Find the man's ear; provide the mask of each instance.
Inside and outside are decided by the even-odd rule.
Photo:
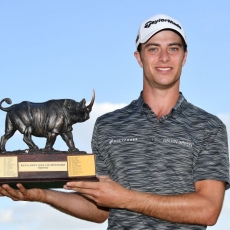
[[[184,66],[186,62],[187,58],[188,52],[187,50],[184,54],[183,63],[182,61],[182,66]]]
[[[143,63],[142,62],[140,53],[137,51],[136,52],[135,50],[134,55],[141,68],[143,68]]]

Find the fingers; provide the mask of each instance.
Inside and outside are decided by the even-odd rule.
[[[67,182],[65,186],[62,188],[69,190],[74,190],[82,193],[83,191],[92,190],[96,190],[100,188],[104,183],[102,182],[113,182],[110,178],[109,176],[97,176],[99,180],[99,182],[80,181],[75,181]],[[83,190],[84,189],[86,190]]]
[[[10,185],[4,184],[0,187],[0,192],[1,196],[6,196],[10,198],[15,201],[21,200],[23,196],[19,190],[18,189],[14,189],[9,186]]]
[[[78,182],[67,182],[65,186],[62,188],[69,190],[73,190],[85,197],[87,197],[89,199],[94,200],[97,195],[97,194],[100,189],[100,182],[94,182],[80,181]]]
[[[69,189],[79,188],[92,189],[97,188],[97,182],[91,182],[83,181],[75,182],[71,181],[73,182],[68,182],[66,183],[66,187]]]
[[[17,184],[18,190],[19,190],[21,194],[26,195],[27,191],[27,189],[21,184]]]
[[[41,201],[45,194],[46,193],[39,189],[26,189],[22,184],[18,184],[16,185],[18,189],[14,189],[8,185],[7,184],[3,184],[5,185],[0,186],[0,193],[2,196],[6,196],[10,198],[15,201],[21,200],[22,201]]]
[[[65,186],[64,187],[65,189],[82,188],[94,189],[98,187],[99,186],[98,182],[81,181],[76,181],[78,182],[71,181],[73,182],[67,182]],[[109,176],[97,176],[97,177],[99,180],[99,182],[112,181]]]

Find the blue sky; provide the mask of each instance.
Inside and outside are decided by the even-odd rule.
[[[188,101],[220,117],[230,130],[230,92],[228,88],[230,84],[228,73],[230,44],[229,40],[230,34],[229,24],[230,20],[230,2],[226,0],[192,1],[173,0],[169,1],[137,0],[108,1],[104,0],[86,0],[82,1],[72,0],[6,0],[0,0],[0,100],[6,97],[10,97],[14,104],[26,100],[34,102],[41,102],[51,99],[71,98],[79,101],[84,97],[88,102],[91,98],[93,88],[96,92],[96,102],[89,121],[74,126],[74,137],[77,147],[91,152],[90,141],[94,122],[97,116],[120,107],[137,98],[142,88],[142,72],[133,55],[137,31],[141,22],[155,14],[162,13],[167,14],[179,20],[183,25],[188,43],[188,58],[181,77],[181,90]],[[5,198],[0,198],[0,224],[7,230],[16,228],[20,230],[35,229],[78,229],[106,229],[106,224],[98,225],[76,219],[60,213],[46,205],[24,202],[14,202]],[[227,191],[223,210],[216,226],[209,228],[219,230],[230,229],[230,192]],[[23,149],[27,147],[22,140],[21,134],[17,133],[6,143],[7,150]],[[4,133],[5,112],[0,111],[0,136]],[[66,146],[59,137],[54,148],[65,150]],[[44,146],[45,139],[35,139],[40,148]]]

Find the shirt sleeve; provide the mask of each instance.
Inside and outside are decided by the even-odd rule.
[[[221,181],[226,182],[226,189],[230,188],[229,171],[229,159],[228,144],[227,133],[225,125],[222,122],[219,126],[214,126],[212,122],[209,128],[205,132],[205,133],[202,145],[194,167],[194,182],[202,180],[217,180]]]
[[[95,154],[96,160],[96,171],[97,175],[101,176],[104,175],[108,175],[108,173],[106,165],[105,165],[103,157],[100,150],[99,143],[99,135],[98,120],[97,120],[94,126],[93,134],[91,144],[93,153]]]

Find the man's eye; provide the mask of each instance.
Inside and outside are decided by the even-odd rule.
[[[174,52],[178,50],[178,48],[176,47],[170,47],[170,51]]]
[[[151,53],[152,52],[156,52],[157,50],[157,48],[150,48]]]

